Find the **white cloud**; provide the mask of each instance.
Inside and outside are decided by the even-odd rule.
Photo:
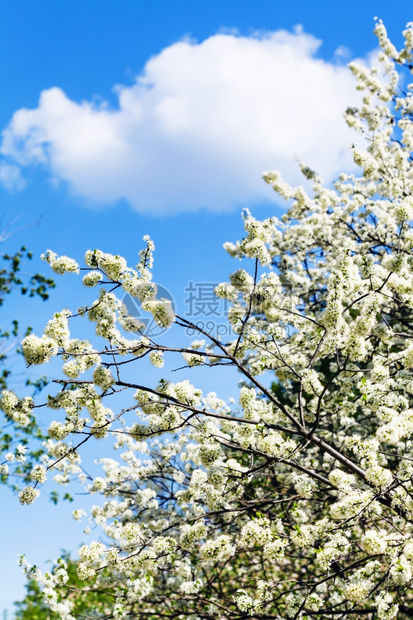
[[[24,188],[26,184],[22,177],[20,167],[15,165],[4,162],[0,162],[0,182],[4,187],[10,191],[18,191]]]
[[[299,157],[330,181],[340,170],[352,167],[348,146],[354,137],[341,117],[344,109],[358,100],[353,79],[347,67],[335,62],[325,62],[316,55],[321,42],[298,29],[293,33],[281,31],[244,37],[229,33],[212,36],[201,43],[186,41],[175,43],[150,59],[132,86],[117,86],[118,107],[73,101],[58,87],[42,91],[37,109],[18,109],[4,132],[1,151],[8,165],[23,167],[37,164],[44,167],[55,182],[65,181],[73,193],[98,204],[125,199],[140,212],[164,213],[191,210],[204,206],[215,210],[272,198],[269,188],[261,180],[262,170],[279,168],[291,182],[301,182],[295,157]]]

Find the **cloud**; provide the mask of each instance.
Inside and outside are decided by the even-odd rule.
[[[301,182],[296,161],[297,157],[322,174],[326,181],[332,180],[340,171],[352,167],[348,146],[354,137],[342,118],[343,109],[358,102],[354,81],[348,69],[336,60],[328,62],[316,56],[321,42],[298,28],[292,33],[281,31],[244,36],[228,33],[214,35],[200,43],[184,40],[171,45],[149,60],[133,85],[115,87],[118,103],[117,107],[87,101],[75,102],[57,86],[41,92],[38,108],[17,110],[3,133],[1,152],[16,181],[22,183],[18,170],[37,165],[44,168],[55,183],[64,182],[73,194],[84,198],[88,203],[111,204],[125,198],[137,211],[158,214],[173,213],[205,207],[217,210],[272,199],[270,191],[260,178],[264,170],[279,168],[290,182]],[[3,171],[0,179],[11,185],[10,174]]]
[[[4,187],[10,191],[18,191],[23,189],[27,185],[22,177],[20,167],[15,165],[9,164],[5,162],[0,162],[0,182]]]

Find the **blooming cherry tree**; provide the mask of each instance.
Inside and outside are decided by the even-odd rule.
[[[325,187],[317,174],[302,164],[306,187],[291,187],[278,172],[267,172],[263,179],[291,204],[284,216],[261,221],[244,212],[245,238],[224,248],[244,265],[216,288],[216,295],[227,300],[234,337],[225,343],[175,313],[169,300],[159,298],[151,276],[153,244],[147,237],[136,269],[129,267],[123,258],[98,251],[86,252],[83,285],[99,289],[96,301],[74,313],[66,309],[54,315],[41,336],[30,335],[21,343],[27,364],[43,364],[58,356],[63,364],[57,392],[49,395],[46,403],[52,415],[45,457],[31,472],[32,484],[20,492],[21,503],[32,503],[49,472],[63,485],[76,477],[101,498],[89,516],[96,540],[80,548],[76,585],[69,579],[63,558],[51,573],[42,574],[22,559],[26,572],[43,583],[45,601],[64,620],[76,618],[76,605],[91,593],[102,592],[102,602],[90,610],[100,618],[260,619],[309,618],[405,618],[413,616],[413,159],[413,85],[406,80],[413,69],[413,23],[404,30],[405,46],[400,52],[391,44],[381,21],[375,28],[381,48],[379,69],[350,64],[364,98],[360,108],[346,110],[346,121],[360,133],[361,147],[352,147],[358,174],[341,174],[333,187]],[[225,402],[215,393],[204,394],[187,379],[176,382],[162,380],[151,386],[140,383],[138,366],[148,362],[161,369],[166,356],[179,356],[183,365],[238,369],[241,385],[237,402]],[[162,328],[170,327],[177,344],[168,346],[144,335],[141,324],[125,313],[121,299],[125,293],[136,297]],[[103,474],[90,482],[81,468],[81,454],[88,443],[112,436],[120,458],[101,458]],[[7,416],[23,426],[40,405],[5,390],[0,403]],[[47,252],[44,257],[56,273],[80,271],[75,261]],[[75,337],[76,321],[88,320],[96,327],[90,341]],[[199,334],[192,345],[183,347],[179,331],[189,327]]]

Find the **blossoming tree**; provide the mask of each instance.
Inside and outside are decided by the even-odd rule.
[[[230,303],[228,318],[236,335],[228,343],[215,338],[174,313],[170,301],[158,298],[151,276],[153,244],[148,238],[136,270],[121,257],[88,250],[83,285],[100,289],[97,299],[87,308],[56,313],[41,336],[29,335],[22,344],[27,364],[44,364],[53,357],[63,360],[62,373],[46,403],[51,413],[46,457],[31,470],[32,483],[19,494],[22,504],[34,501],[49,471],[57,472],[57,480],[65,484],[73,477],[85,478],[80,465],[82,451],[94,440],[114,436],[120,459],[102,458],[103,475],[86,484],[103,498],[89,516],[102,532],[94,542],[79,548],[78,581],[69,580],[63,559],[50,574],[41,574],[22,559],[26,572],[41,581],[48,606],[66,620],[78,617],[75,607],[92,593],[103,595],[87,617],[208,619],[271,618],[407,618],[413,616],[413,341],[413,86],[406,83],[413,68],[413,24],[406,26],[404,48],[398,52],[388,39],[384,26],[377,22],[381,70],[350,64],[364,98],[360,109],[347,109],[345,120],[361,134],[365,150],[352,147],[359,174],[342,174],[332,188],[325,187],[316,173],[303,166],[308,189],[290,187],[276,171],[263,177],[291,206],[283,218],[259,221],[244,213],[245,236],[238,244],[226,243],[226,250],[252,267],[238,269],[215,292]],[[139,381],[139,365],[149,362],[161,369],[165,356],[183,356],[185,366],[235,367],[242,380],[238,402],[225,403],[214,393],[204,394],[187,380],[146,385]],[[124,312],[119,291],[139,298],[145,311],[178,338],[174,347],[143,335],[140,324]],[[5,390],[1,402],[4,413],[20,425],[28,424],[40,405]],[[44,257],[56,273],[80,271],[76,261],[47,252]],[[72,335],[78,320],[93,322],[97,334],[89,341]],[[190,327],[199,333],[190,347],[180,345],[179,330]]]

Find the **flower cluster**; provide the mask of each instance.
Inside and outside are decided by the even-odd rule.
[[[54,272],[58,274],[71,273],[79,273],[79,266],[77,262],[73,259],[66,256],[62,256],[58,257],[55,253],[50,250],[48,250],[40,257],[49,264]]]

